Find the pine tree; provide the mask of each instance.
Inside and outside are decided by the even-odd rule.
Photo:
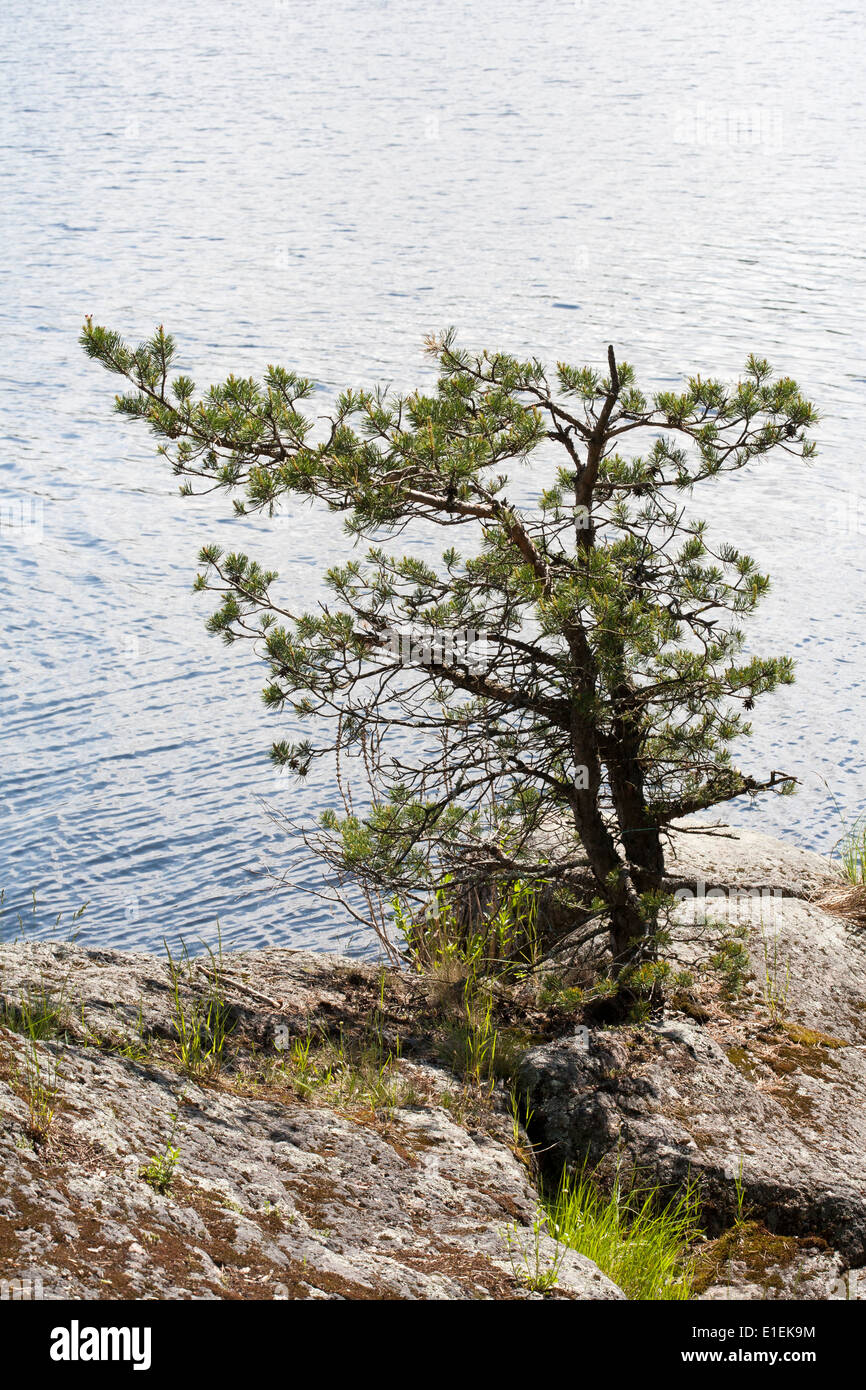
[[[747,776],[732,761],[731,744],[751,732],[746,716],[757,698],[794,679],[789,657],[745,657],[741,626],[767,592],[769,580],[734,544],[714,544],[686,506],[694,487],[770,455],[809,458],[816,450],[806,433],[818,417],[795,383],[752,355],[737,383],[690,377],[681,392],[641,393],[632,368],[608,350],[607,372],[461,349],[452,330],[426,344],[439,369],[433,392],[344,391],[322,428],[309,409],[314,382],[270,365],[261,382],[233,376],[199,396],[187,375],[171,375],[176,344],[162,329],[136,349],[88,319],[80,339],[87,354],[130,382],[115,409],[151,425],[185,492],[224,489],[241,515],[271,510],[285,495],[317,500],[344,516],[348,536],[371,544],[365,555],[326,572],[332,600],[317,611],[294,611],[274,593],[278,576],[245,555],[204,547],[196,586],[221,596],[208,626],[225,639],[257,642],[270,670],[264,701],[336,732],[329,740],[275,743],[271,756],[300,775],[335,748],[362,755],[374,792],[366,813],[326,816],[322,853],[368,888],[419,894],[494,881],[550,881],[583,897],[585,912],[603,915],[618,968],[652,957],[664,879],[664,833],[673,821],[742,796],[794,790],[790,775]],[[383,547],[414,520],[472,531],[465,555],[450,546],[436,565]],[[553,822],[574,827],[555,851],[539,852],[539,831]],[[551,454],[559,457],[544,486],[532,484]],[[508,499],[508,488],[534,493],[528,506]],[[415,757],[405,756],[407,730],[416,740]],[[594,901],[585,902],[588,860]]]

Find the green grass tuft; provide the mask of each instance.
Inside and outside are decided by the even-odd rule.
[[[850,826],[846,826],[844,834],[836,847],[845,877],[854,885],[866,884],[866,813]]]
[[[631,1300],[684,1300],[690,1297],[695,1272],[686,1250],[700,1233],[698,1222],[699,1206],[696,1186],[690,1183],[676,1196],[665,1198],[658,1186],[640,1184],[635,1180],[625,1186],[618,1178],[611,1193],[606,1196],[588,1174],[584,1173],[572,1177],[564,1175],[556,1195],[547,1203],[550,1235],[593,1260]]]

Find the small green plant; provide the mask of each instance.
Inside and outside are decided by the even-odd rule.
[[[172,990],[172,1020],[175,1032],[175,1045],[179,1062],[189,1074],[200,1078],[216,1076],[222,1067],[227,1041],[234,1029],[232,1010],[225,997],[222,982],[222,952],[220,939],[219,955],[215,956],[209,948],[211,964],[204,995],[186,1001],[183,992],[184,975],[189,980],[191,972],[188,953],[184,945],[179,959],[174,958],[169,947],[165,941]]]
[[[11,938],[13,943],[26,939],[28,932],[39,932],[44,934],[44,924],[38,920],[38,902],[36,889],[31,887],[30,894],[31,904],[29,921],[20,910],[6,905],[6,889],[0,889],[0,940],[4,934],[4,918],[14,910],[18,928]],[[85,903],[72,914],[66,941],[73,943],[80,933],[81,928],[76,926],[86,910],[89,903]],[[52,935],[56,932],[63,918],[63,912],[59,912],[49,928]]]
[[[527,1100],[521,1096],[517,1086],[513,1084],[509,1091],[509,1106],[512,1124],[511,1148],[514,1154],[534,1175],[536,1164],[533,1144],[527,1133],[534,1113]]]
[[[151,1156],[147,1163],[140,1170],[140,1176],[158,1193],[165,1196],[170,1190],[174,1179],[180,1156],[180,1148],[175,1142],[178,1126],[179,1106],[181,1097],[179,1097],[178,1110],[170,1113],[171,1126],[165,1146],[161,1152]]]
[[[534,1221],[528,1240],[526,1230],[514,1226],[504,1232],[508,1247],[510,1264],[515,1278],[532,1291],[545,1294],[556,1288],[565,1254],[565,1248],[554,1239],[552,1250],[545,1242],[547,1217],[541,1216]]]
[[[146,1035],[143,1018],[143,1003],[139,1002],[135,1028],[135,1036],[131,1039],[115,1041],[111,1039],[110,1046],[112,1051],[130,1061],[144,1061],[152,1054],[152,1040]]]
[[[142,1168],[141,1173],[147,1183],[158,1193],[164,1195],[170,1190],[180,1153],[179,1148],[168,1144],[162,1154],[152,1156],[146,1165]]]
[[[214,1195],[214,1199],[220,1206],[237,1214],[243,1214],[243,1207],[229,1195],[219,1193]]]
[[[528,1129],[533,1117],[534,1111],[526,1100],[522,1098],[517,1086],[512,1086],[509,1091],[509,1104],[512,1120],[512,1136],[514,1148],[521,1149],[524,1147],[523,1136]]]
[[[627,990],[632,997],[632,1001],[628,1016],[630,1021],[639,1024],[648,1020],[661,1003],[673,973],[672,966],[668,960],[645,960],[628,967],[622,972],[619,982],[620,988]]]
[[[740,994],[751,973],[751,962],[745,943],[748,938],[748,927],[742,924],[729,927],[716,943],[716,948],[708,963],[710,967],[720,977],[723,995],[728,998],[735,998]]]
[[[14,1002],[6,1000],[0,1009],[0,1023],[12,1031],[19,1033],[32,1042],[43,1041],[49,1038],[63,1036],[65,1032],[66,1004],[64,990],[55,995],[43,981],[35,987],[29,985]]]
[[[694,1270],[686,1250],[700,1233],[698,1225],[699,1206],[697,1188],[691,1181],[677,1194],[666,1197],[657,1185],[640,1183],[636,1175],[627,1184],[617,1175],[609,1195],[602,1191],[586,1171],[572,1177],[564,1173],[559,1188],[548,1205],[551,1234],[565,1244],[592,1259],[631,1300],[684,1300],[690,1296]]]
[[[542,881],[516,879],[508,883],[492,885],[484,901],[478,895],[461,900],[455,891],[452,875],[446,875],[422,914],[415,916],[396,897],[392,902],[394,924],[404,943],[404,952],[417,970],[430,970],[452,963],[460,963],[468,974],[503,974],[520,978],[525,971],[536,964],[540,955],[539,924],[539,897],[545,885]]]
[[[401,1043],[398,1035],[391,1046],[385,1038],[381,1013],[377,1009],[368,1020],[364,1035],[359,1038],[347,1038],[341,1027],[336,1037],[308,1034],[293,1040],[285,1060],[277,1068],[283,1078],[301,1097],[320,1093],[332,1104],[345,1108],[361,1107],[374,1113],[384,1111],[389,1113],[398,1108],[418,1103],[421,1098],[415,1086],[400,1075]]]
[[[97,1049],[131,1061],[144,1061],[152,1055],[153,1041],[146,1033],[143,1016],[143,1002],[139,1001],[133,1038],[121,1027],[105,1033],[94,1029],[87,1018],[84,1000],[82,998],[75,1021],[76,1041],[82,1041],[88,1047]],[[112,1011],[122,1024],[127,1023],[121,1005],[114,1005]]]
[[[866,811],[857,817],[853,822],[849,822],[838,800],[826,780],[822,778],[826,789],[834,804],[842,830],[842,834],[831,852],[831,856],[836,856],[840,862],[843,875],[852,886],[866,885]]]
[[[769,942],[766,935],[762,930],[764,965],[764,977],[763,988],[764,1000],[774,1025],[779,1025],[783,1020],[787,1011],[787,1004],[790,982],[790,961],[786,960],[783,966],[779,953],[779,939],[777,934]]]
[[[62,1085],[62,1073],[60,1059],[47,1050],[44,1056],[40,1058],[40,1050],[35,1040],[28,1040],[25,1046],[23,1077],[19,1074],[29,1113],[27,1132],[34,1144],[39,1145],[46,1143],[57,1112]]]
[[[479,1089],[492,1090],[498,1076],[502,1074],[500,1063],[500,1040],[493,1013],[493,1001],[490,993],[477,989],[474,980],[469,980],[464,987],[462,1017],[449,1028],[440,1048],[443,1058],[455,1073],[462,1077],[465,1083]]]
[[[556,974],[548,974],[543,978],[538,991],[538,1002],[540,1007],[561,1012],[571,1012],[577,1009],[584,1003],[586,996],[586,990],[578,986],[566,986]]]
[[[866,812],[849,826],[843,822],[844,832],[836,848],[845,876],[852,885],[866,884]]]
[[[312,1044],[312,1036],[309,1032],[306,1036],[293,1040],[289,1055],[290,1068],[299,1086],[303,1089],[310,1087],[313,1083],[313,1078],[315,1071],[315,1061],[310,1059],[310,1052]]]
[[[485,1081],[492,1083],[495,1079],[495,1066],[498,1035],[493,1019],[492,999],[488,997],[480,1006],[467,993],[465,1004],[465,1023],[462,1033],[465,1052],[463,1066],[464,1075],[478,1087]]]

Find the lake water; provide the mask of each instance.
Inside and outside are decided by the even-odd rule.
[[[300,507],[288,523],[236,523],[225,498],[181,501],[147,434],[111,416],[114,381],[85,359],[75,341],[85,313],[138,339],[164,321],[199,384],[277,360],[322,382],[322,400],[343,384],[416,384],[427,372],[422,335],[454,322],[466,343],[603,365],[608,341],[655,389],[691,371],[732,375],[753,350],[797,377],[825,416],[815,464],[767,463],[705,492],[698,508],[774,575],[774,589],[750,631],[755,650],[788,651],[798,659],[798,685],[759,704],[746,771],[782,768],[802,778],[800,796],[731,809],[730,816],[827,852],[840,834],[836,803],[851,816],[866,806],[863,763],[866,500],[862,458],[866,265],[863,252],[866,40],[859,10],[827,4],[575,3],[329,3],[141,3],[120,10],[95,0],[6,0],[2,21],[2,418],[0,422],[2,787],[0,884],[12,909],[38,899],[24,921],[37,935],[89,899],[81,941],[156,949],[162,939],[214,940],[218,918],[227,945],[274,943],[369,950],[345,918],[293,891],[269,892],[255,870],[285,863],[286,844],[262,809],[263,796],[310,818],[332,800],[326,780],[296,791],[275,783],[266,754],[272,738],[292,732],[258,703],[264,673],[248,653],[225,649],[203,631],[209,598],[190,594],[198,546],[211,539],[273,561],[294,594],[317,595],[321,568],[347,551],[333,518]],[[0,932],[19,930],[12,910]]]

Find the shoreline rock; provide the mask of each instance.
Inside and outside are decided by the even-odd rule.
[[[375,1113],[361,1102],[340,1108],[281,1092],[262,1077],[237,1084],[182,1076],[159,1057],[136,1057],[147,1040],[173,1037],[174,984],[166,964],[153,957],[64,946],[0,947],[0,988],[8,1002],[35,995],[70,1000],[64,1040],[38,1044],[45,1074],[62,1052],[62,1098],[46,1144],[27,1144],[28,1113],[20,1082],[26,1062],[24,1038],[0,1028],[0,1280],[40,1280],[47,1298],[291,1298],[422,1299],[539,1298],[533,1275],[556,1264],[557,1284],[548,1297],[622,1300],[623,1294],[590,1260],[552,1241],[538,1225],[538,1201],[529,1170],[501,1138],[459,1123],[436,1099],[448,1089],[449,1074],[423,1061],[408,1061],[409,1075],[427,1088],[426,1105],[403,1104]],[[224,984],[236,1028],[253,1055],[271,1053],[282,1036],[302,1038],[309,1022],[350,1026],[377,991],[378,971],[355,962],[306,952],[266,951],[227,957]],[[179,1150],[175,1171],[165,1191],[154,1190],[142,1172],[172,1148]],[[178,986],[184,1007],[193,1009],[204,968]]]
[[[723,837],[709,834],[679,835],[669,858],[671,887],[683,886],[667,957],[686,971],[730,941],[746,950],[751,977],[723,1008],[713,999],[701,1006],[685,992],[666,1009],[666,1018],[634,1028],[593,1030],[530,1050],[522,1061],[519,1077],[538,1120],[540,1145],[574,1167],[597,1164],[604,1175],[633,1171],[671,1190],[698,1179],[706,1218],[717,1235],[731,1228],[740,1206],[771,1235],[790,1238],[785,1257],[802,1274],[803,1294],[792,1293],[791,1271],[762,1259],[766,1297],[863,1297],[866,1233],[866,933],[852,921],[826,911],[814,901],[838,886],[840,877],[818,856],[755,833],[727,830]],[[794,1242],[812,1238],[824,1255],[800,1258]],[[756,1297],[747,1269],[740,1272],[738,1297]]]
[[[737,990],[683,986],[671,994],[663,1017],[630,1024],[585,1027],[577,1012],[546,1015],[528,1008],[503,1030],[532,1133],[527,1137],[502,1081],[492,1087],[483,1114],[432,1036],[429,985],[410,974],[336,956],[279,948],[194,958],[179,965],[145,954],[39,942],[0,946],[0,1281],[39,1279],[48,1298],[622,1299],[625,1295],[591,1261],[551,1239],[539,1221],[538,1161],[550,1177],[588,1163],[603,1181],[632,1170],[668,1191],[699,1180],[708,1242],[699,1253],[699,1298],[842,1298],[866,1296],[866,935],[855,920],[829,913],[815,900],[840,882],[819,857],[747,832],[678,835],[670,854],[671,882],[682,889],[668,955],[678,970],[699,973],[726,940],[742,952]],[[230,1068],[180,1058],[181,1034],[228,1029],[236,1055]],[[342,1090],[308,1080],[305,1059],[312,1035],[333,1055]],[[33,1060],[48,1091],[57,1067],[56,1114],[42,1134],[33,1113]],[[27,1011],[45,1025],[36,1044],[24,1038]],[[294,1081],[288,1086],[281,1062],[292,1055]]]

